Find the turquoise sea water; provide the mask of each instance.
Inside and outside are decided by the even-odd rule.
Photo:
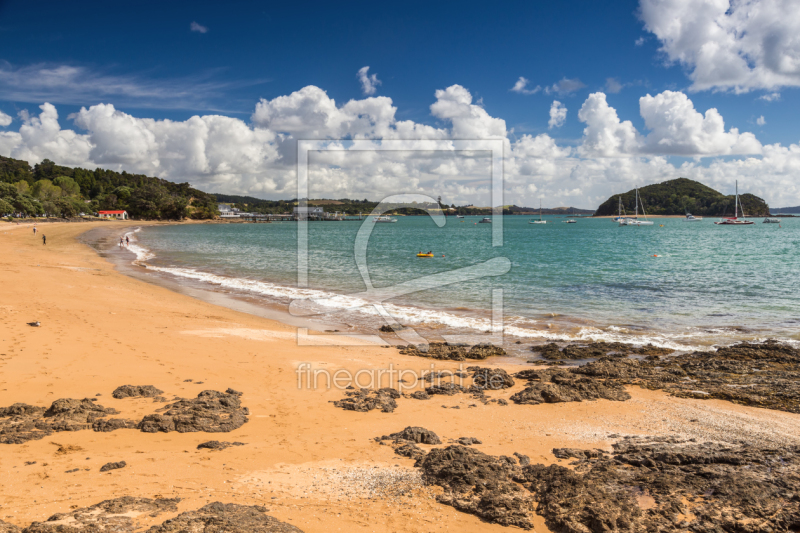
[[[781,225],[757,223],[746,227],[715,226],[711,219],[691,223],[678,219],[656,219],[650,227],[621,227],[607,219],[576,218],[577,224],[565,224],[562,217],[547,217],[546,225],[530,225],[527,217],[504,217],[504,246],[491,247],[491,224],[475,224],[481,217],[449,218],[441,229],[428,217],[400,217],[396,224],[377,224],[369,240],[368,259],[371,279],[376,287],[389,286],[428,275],[477,264],[493,257],[507,257],[512,268],[505,274],[423,291],[391,300],[390,311],[400,323],[421,325],[434,333],[464,333],[488,328],[492,288],[503,288],[506,333],[511,339],[604,339],[689,347],[771,337],[800,340],[800,219],[783,219]],[[136,233],[139,247],[148,250],[148,264],[171,275],[222,290],[245,293],[270,305],[284,305],[295,298],[326,298],[365,290],[352,251],[360,222],[309,222],[309,285],[314,291],[297,290],[297,223],[265,224],[225,224],[147,227]],[[325,318],[351,324],[354,329],[369,332],[386,323],[368,306],[346,312],[341,308],[354,305],[351,298],[327,300]],[[432,250],[436,258],[417,259],[416,252]]]

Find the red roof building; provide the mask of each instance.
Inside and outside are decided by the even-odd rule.
[[[123,210],[102,210],[98,212],[100,218],[110,219],[127,220],[128,216],[127,211]]]

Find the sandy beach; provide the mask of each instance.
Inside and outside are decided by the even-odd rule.
[[[320,370],[405,369],[458,369],[459,363],[429,360],[399,354],[397,348],[365,343],[360,346],[298,345],[296,327],[218,306],[119,273],[114,266],[76,238],[100,223],[39,225],[48,237],[46,247],[28,226],[0,225],[0,408],[20,402],[45,408],[59,398],[90,399],[127,419],[138,420],[166,405],[149,397],[116,399],[111,393],[121,385],[151,385],[162,391],[164,399],[193,398],[205,390],[241,392],[241,404],[249,409],[248,422],[231,432],[146,433],[136,429],[65,431],[20,444],[0,444],[0,519],[21,527],[53,515],[121,496],[180,498],[177,511],[156,517],[139,516],[142,527],[215,501],[266,506],[269,514],[306,532],[360,531],[509,531],[435,501],[440,488],[423,485],[413,462],[373,439],[419,425],[438,434],[444,444],[464,436],[482,440],[475,448],[490,455],[524,454],[542,465],[570,463],[553,455],[553,447],[608,449],[620,435],[664,435],[708,441],[770,445],[800,445],[800,414],[741,406],[725,401],[676,398],[664,392],[627,387],[632,399],[525,405],[476,402],[467,395],[437,396],[426,402],[400,397],[393,413],[345,411],[329,403],[344,398],[344,390],[298,386],[298,365]],[[197,449],[198,444],[213,440],[245,443],[222,450]],[[504,400],[525,387],[520,380],[511,388],[486,394]],[[479,364],[517,372],[532,365],[493,364],[490,359]],[[100,473],[102,464],[125,460],[126,468]],[[542,517],[534,517],[535,531],[549,531]],[[102,226],[130,227],[130,223],[105,222]]]

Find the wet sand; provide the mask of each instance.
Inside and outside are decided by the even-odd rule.
[[[423,426],[443,438],[477,437],[484,443],[475,447],[491,455],[521,453],[542,464],[570,462],[554,458],[552,447],[609,448],[616,435],[671,435],[732,442],[800,444],[800,415],[745,407],[721,401],[673,398],[662,392],[629,388],[632,400],[530,405],[481,404],[467,395],[437,396],[425,402],[401,397],[394,413],[343,411],[329,402],[343,398],[342,390],[298,388],[298,364],[331,371],[387,368],[429,370],[431,361],[397,354],[397,350],[362,341],[358,346],[298,345],[296,328],[271,319],[221,307],[124,274],[76,237],[94,227],[131,227],[129,222],[44,225],[48,246],[26,226],[0,225],[0,407],[20,402],[46,407],[59,398],[96,398],[99,404],[119,410],[119,417],[139,419],[165,405],[150,398],[113,399],[111,392],[120,385],[155,385],[168,398],[192,398],[205,389],[242,391],[242,404],[250,409],[249,422],[230,433],[144,433],[131,428],[104,433],[90,431],[61,432],[22,444],[0,444],[0,519],[22,527],[55,514],[123,495],[180,497],[179,513],[215,501],[265,505],[272,516],[306,531],[508,531],[434,501],[436,490],[422,486],[412,462],[371,439],[412,426]],[[246,443],[219,451],[198,450],[196,445],[213,439]],[[102,464],[126,460],[127,468],[100,474]],[[525,386],[519,380],[513,388],[487,395],[506,399]],[[511,373],[527,366],[485,361],[480,366],[501,366]],[[435,370],[458,368],[458,364],[436,362]],[[541,517],[534,529],[548,532]],[[147,523],[162,523],[164,514]],[[41,328],[26,325],[40,320]]]

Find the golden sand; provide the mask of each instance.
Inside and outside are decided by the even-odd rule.
[[[75,237],[97,225],[127,227],[131,223],[40,224],[48,239],[45,247],[27,226],[0,225],[0,407],[22,402],[46,407],[57,398],[97,397],[98,404],[120,410],[120,417],[136,420],[164,405],[149,398],[114,399],[110,394],[119,385],[155,385],[168,397],[193,397],[203,390],[237,389],[250,412],[249,423],[230,433],[145,433],[129,429],[105,433],[89,431],[64,432],[20,445],[0,444],[0,519],[21,526],[69,510],[123,495],[181,497],[180,512],[215,501],[265,505],[273,516],[309,532],[349,531],[507,531],[435,502],[435,490],[423,487],[411,460],[394,455],[391,447],[378,445],[372,438],[418,425],[436,432],[445,441],[466,436],[481,439],[480,450],[493,455],[521,452],[540,464],[558,462],[551,450],[555,447],[610,447],[609,434],[656,434],[666,430],[704,436],[705,426],[719,426],[720,435],[734,430],[745,437],[776,431],[789,440],[800,434],[797,415],[752,409],[723,402],[674,399],[660,392],[631,389],[631,402],[604,401],[530,406],[482,404],[463,394],[423,401],[401,398],[394,413],[342,411],[328,402],[344,397],[339,389],[298,389],[297,366],[304,361],[319,369],[406,368],[430,368],[430,361],[398,354],[396,349],[366,343],[360,346],[298,346],[294,327],[216,306],[122,274]],[[197,444],[213,439],[246,443],[220,451],[197,450]],[[125,460],[128,467],[100,474],[103,463]],[[709,421],[695,430],[686,420],[698,420],[698,411]],[[521,383],[491,397],[506,398],[523,387]],[[525,365],[499,365],[512,372]],[[548,531],[540,518],[535,530]],[[157,524],[170,517],[163,515],[151,520]],[[41,328],[26,325],[40,320]],[[457,367],[437,364],[436,369]]]

